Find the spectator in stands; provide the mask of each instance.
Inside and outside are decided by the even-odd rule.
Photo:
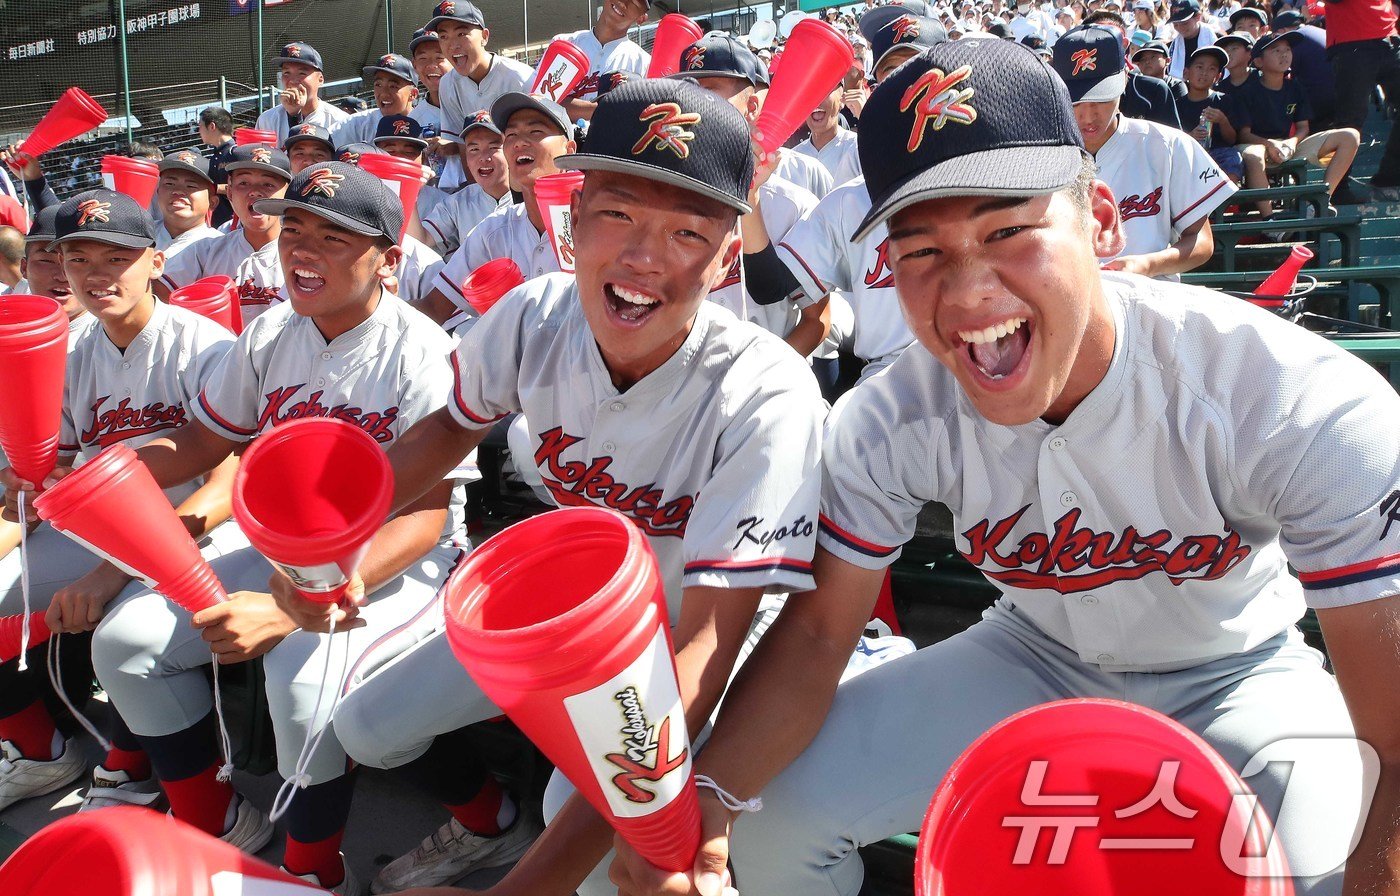
[[[1258,78],[1258,72],[1251,66],[1251,53],[1255,42],[1247,33],[1233,32],[1222,36],[1215,43],[1227,52],[1228,60],[1225,75],[1216,86],[1217,91],[1227,94],[1236,93],[1248,83]]]
[[[555,37],[570,42],[585,53],[589,61],[589,70],[583,79],[564,99],[563,105],[571,120],[590,120],[595,107],[600,73],[620,71],[644,76],[650,64],[650,55],[628,37],[629,30],[646,22],[650,0],[611,0],[598,5],[597,19],[592,28]]]
[[[1326,38],[1329,58],[1335,77],[1335,124],[1361,132],[1365,125],[1371,92],[1378,84],[1392,102],[1400,95],[1400,41],[1396,34],[1397,10],[1391,0],[1347,0],[1326,5]],[[1371,180],[1372,198],[1386,202],[1400,201],[1400,128],[1392,128],[1380,165]]]
[[[1174,0],[1171,6],[1170,22],[1176,32],[1176,36],[1171,45],[1170,54],[1172,60],[1168,73],[1177,78],[1182,76],[1186,60],[1200,47],[1212,45],[1217,37],[1216,31],[1202,21],[1201,7],[1198,0]]]
[[[310,166],[321,162],[334,160],[335,156],[335,146],[329,133],[323,128],[317,125],[306,123],[295,127],[283,143],[282,147],[288,158],[293,176]]]
[[[392,116],[409,116],[419,95],[416,84],[417,80],[412,61],[402,55],[389,53],[362,68],[362,80],[372,88],[374,103],[371,108],[355,114],[331,129],[332,140],[337,145],[361,142],[373,142],[381,119]]]
[[[1248,33],[1252,39],[1256,40],[1263,36],[1269,28],[1268,20],[1264,11],[1258,8],[1245,6],[1237,10],[1230,15],[1228,20],[1230,32]]]
[[[441,0],[426,28],[438,32],[443,52],[454,67],[440,81],[441,134],[460,134],[468,118],[479,111],[488,111],[495,100],[504,94],[527,89],[533,78],[533,71],[529,66],[487,50],[490,34],[481,11],[467,0]],[[441,152],[454,155],[459,150],[455,141],[445,140],[436,148]]]
[[[1162,39],[1168,36],[1164,32],[1164,28],[1169,28],[1158,14],[1156,4],[1151,0],[1135,0],[1133,7],[1134,23],[1136,28],[1149,32],[1152,40]]]
[[[0,295],[9,292],[24,278],[22,267],[25,251],[25,234],[17,228],[7,225],[0,225]]]
[[[810,136],[795,147],[794,151],[816,159],[831,174],[834,185],[840,185],[860,174],[860,163],[856,145],[856,134],[842,126],[840,111],[845,93],[844,84],[838,84],[809,115],[806,122]]]
[[[485,111],[472,117],[462,135],[463,145],[460,157],[471,181],[422,219],[421,233],[414,233],[445,255],[456,250],[464,237],[499,207],[510,204],[512,200],[501,133]]]
[[[330,104],[322,101],[319,94],[324,82],[324,78],[321,55],[308,43],[296,41],[284,45],[273,62],[278,74],[280,87],[279,104],[261,114],[256,121],[256,128],[276,132],[278,144],[286,139],[292,126],[305,122],[315,124],[334,132],[336,126],[348,117],[345,112]]]
[[[1238,140],[1237,126],[1243,122],[1233,98],[1214,89],[1228,60],[1228,53],[1219,46],[1200,47],[1187,62],[1184,79],[1176,98],[1179,116],[1191,135],[1206,149],[1217,164],[1236,184],[1243,178],[1243,164],[1240,151],[1235,147]]]
[[[1141,75],[1164,81],[1175,97],[1183,80],[1171,76],[1167,73],[1170,61],[1169,48],[1165,42],[1154,40],[1132,51],[1131,60]],[[1183,127],[1188,123],[1182,121]]]
[[[1294,9],[1286,9],[1275,16],[1271,23],[1271,30],[1275,33],[1286,32],[1297,33],[1302,39],[1291,44],[1293,53],[1291,77],[1301,85],[1311,105],[1314,117],[1312,123],[1316,129],[1333,128],[1336,116],[1336,96],[1335,77],[1327,56],[1326,45],[1327,35],[1323,29],[1306,23],[1303,14]]]
[[[233,136],[234,122],[229,110],[216,106],[210,106],[200,111],[198,122],[198,132],[202,144],[212,149],[208,155],[210,162],[210,174],[216,186],[217,200],[210,223],[218,228],[232,219],[232,208],[224,194],[228,178],[225,168],[235,143]]]
[[[1178,118],[1171,89],[1162,79],[1149,77],[1138,71],[1128,70],[1127,84],[1120,103],[1122,113],[1128,117],[1141,118],[1179,129],[1181,124]],[[1096,25],[1109,28],[1119,35],[1122,47],[1125,52],[1130,43],[1126,28],[1120,16],[1107,10],[1099,10],[1084,16],[1084,25]]]
[[[1300,158],[1314,164],[1325,164],[1324,176],[1330,195],[1335,193],[1355,157],[1359,144],[1359,132],[1350,128],[1314,132],[1311,126],[1312,110],[1302,85],[1287,77],[1292,58],[1292,46],[1303,38],[1295,32],[1283,32],[1269,35],[1256,42],[1251,52],[1253,63],[1259,72],[1259,79],[1239,91],[1236,97],[1243,110],[1239,141],[1249,147],[1244,151],[1246,184],[1251,187],[1267,187],[1266,166],[1282,164],[1292,158]],[[1261,214],[1269,216],[1262,207]]]
[[[210,162],[198,153],[185,148],[159,161],[159,179],[155,198],[161,221],[155,233],[155,249],[162,253],[167,262],[198,241],[221,237],[221,233],[207,224],[210,208],[216,194],[216,186],[210,174]]]

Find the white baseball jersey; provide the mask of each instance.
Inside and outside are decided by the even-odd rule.
[[[248,242],[241,228],[217,238],[198,242],[167,264],[161,280],[172,291],[209,276],[224,275],[233,278],[239,289],[241,311],[244,325],[272,306],[285,301],[284,280],[276,239],[256,250]]]
[[[442,135],[458,140],[466,118],[479,111],[489,110],[494,101],[506,93],[527,90],[533,79],[533,68],[524,64],[497,54],[492,54],[490,68],[480,84],[452,69],[439,81]]]
[[[819,149],[814,145],[810,137],[796,146],[794,152],[816,159],[830,173],[834,185],[839,186],[862,174],[857,146],[857,138],[855,132],[839,127],[836,134],[825,146]]]
[[[451,195],[442,189],[431,184],[426,184],[421,187],[415,205],[415,209],[418,215],[420,223],[445,202]]]
[[[467,277],[480,265],[497,258],[509,258],[516,262],[526,280],[559,271],[558,259],[547,231],[537,231],[529,219],[524,202],[501,207],[468,234],[437,275],[434,286],[460,307],[466,307],[461,288]]]
[[[917,343],[839,402],[827,426],[821,545],[851,563],[873,569],[890,565],[914,531],[916,515],[926,501],[942,501],[953,511],[958,549],[1044,631],[1090,663],[1121,671],[1169,671],[1250,650],[1294,624],[1306,608],[1342,607],[1400,590],[1400,398],[1369,366],[1300,327],[1215,292],[1108,273],[1103,277],[1118,336],[1107,376],[1062,424],[995,425],[976,412],[950,372]],[[1347,383],[1347,401],[1336,400],[1336,383]]]
[[[400,244],[404,254],[396,274],[399,281],[398,295],[405,300],[412,302],[426,296],[433,288],[435,277],[443,265],[442,256],[430,247],[410,235],[405,234]]]
[[[195,243],[203,240],[219,238],[224,235],[219,231],[206,225],[199,225],[177,236],[172,236],[164,224],[157,227],[155,248],[163,253],[167,264],[170,260]]]
[[[583,30],[574,33],[557,35],[554,39],[569,41],[585,53],[589,59],[590,71],[584,78],[564,99],[596,100],[599,77],[602,73],[617,72],[627,72],[644,78],[651,61],[650,54],[626,36],[605,44],[601,43],[592,30]]]
[[[447,252],[455,251],[464,237],[496,210],[512,203],[512,194],[508,191],[498,200],[492,197],[478,184],[473,183],[450,195],[426,216],[420,216],[421,223],[439,248]]]
[[[796,223],[816,206],[818,200],[810,192],[774,174],[760,189],[760,212],[771,242],[776,245],[785,237]],[[709,299],[727,308],[741,319],[748,320],[781,338],[786,337],[797,324],[801,314],[801,307],[797,301],[787,300],[761,306],[748,295],[746,283],[741,275],[738,288],[723,288],[712,293]],[[742,255],[739,268],[742,273]]]
[[[338,125],[349,117],[347,113],[322,98],[318,98],[317,108],[311,113],[301,117],[297,124],[312,124],[320,126],[333,133]],[[257,129],[276,131],[279,148],[290,133],[290,124],[286,110],[279,104],[259,114],[256,124]]]
[[[849,239],[871,207],[863,176],[836,188],[786,234],[777,251],[804,289],[806,304],[813,304],[831,290],[839,290],[847,297],[854,314],[854,354],[868,362],[891,358],[915,340],[900,309],[889,262],[887,228],[881,223],[860,243]]]
[[[815,158],[783,148],[779,150],[779,161],[774,170],[775,175],[806,189],[819,199],[830,193],[835,185],[831,173]]]
[[[386,449],[418,421],[444,405],[451,393],[451,371],[447,360],[452,342],[440,327],[400,299],[384,291],[369,319],[328,343],[310,318],[296,314],[290,304],[279,306],[251,323],[205,384],[192,412],[211,432],[242,443],[283,422],[305,417],[329,417],[355,423]],[[456,538],[461,532],[463,499],[458,488],[443,533],[443,545]],[[446,478],[462,481],[477,479],[474,455]]]
[[[448,407],[459,424],[470,429],[485,428],[511,412],[523,412],[530,425],[535,464],[557,505],[609,507],[628,515],[649,538],[659,563],[674,624],[684,587],[761,588],[770,593],[812,589],[813,520],[818,492],[818,441],[824,405],[807,365],[781,341],[709,302],[702,303],[691,333],[676,354],[624,393],[614,387],[582,311],[574,278],[556,274],[528,282],[509,294],[465,335],[452,357],[457,386]]]
[[[1199,143],[1182,131],[1152,122],[1119,115],[1117,129],[1095,156],[1099,178],[1108,184],[1118,202],[1126,240],[1123,255],[1144,254],[1163,250],[1174,243],[1185,228],[1206,217],[1238,190]]]
[[[348,115],[331,130],[332,143],[337,147],[341,147],[355,142],[372,144],[379,122],[384,117],[378,108],[371,108]]]
[[[201,387],[235,342],[227,329],[189,310],[157,301],[151,319],[124,351],[117,348],[100,325],[84,327],[70,340],[58,450],[66,457],[75,457],[78,465],[88,462],[106,447],[121,442],[133,449],[188,424]],[[167,491],[173,503],[179,503],[197,488],[197,483],[187,483]]]

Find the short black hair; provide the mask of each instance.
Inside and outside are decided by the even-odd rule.
[[[222,134],[232,136],[234,129],[234,122],[231,114],[228,110],[218,106],[210,106],[202,110],[199,115],[199,123],[213,128]]]
[[[154,161],[161,161],[164,157],[164,152],[154,144],[142,141],[136,140],[123,147],[121,154],[133,158],[146,159]]]
[[[1111,24],[1122,31],[1124,27],[1122,17],[1110,10],[1102,9],[1098,9],[1084,16],[1081,24],[1085,25],[1098,24]]]

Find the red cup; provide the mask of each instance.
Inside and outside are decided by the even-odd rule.
[[[854,63],[854,51],[850,43],[831,26],[815,18],[806,18],[797,24],[784,47],[784,52],[793,51],[803,65],[781,69],[781,74],[773,74],[770,67],[771,86],[754,128],[754,139],[765,153],[773,153],[786,142],[825,96],[831,93]]]
[[[325,892],[171,816],[135,807],[121,807],[69,816],[47,826],[26,841],[0,867],[0,892],[13,896],[211,896],[236,893],[245,896],[310,896]]]
[[[101,158],[102,179],[107,188],[123,193],[133,198],[141,208],[148,208],[152,202],[159,180],[159,167],[155,161],[115,155],[106,155]]]
[[[35,159],[57,146],[97,127],[107,120],[109,114],[97,101],[80,88],[70,87],[60,97],[16,151],[22,162]]]
[[[235,145],[258,144],[265,144],[275,147],[280,143],[277,132],[249,127],[241,127],[234,131]]]
[[[242,317],[238,290],[232,279],[225,275],[216,275],[199,280],[172,292],[168,299],[170,304],[185,308],[217,322],[237,335],[242,332]]]
[[[468,277],[463,285],[462,292],[468,304],[480,314],[484,314],[507,293],[523,283],[525,279],[518,266],[511,258],[498,258],[487,262],[475,269]]]
[[[770,79],[776,74],[780,60],[783,54],[783,49],[778,47],[773,54],[771,59],[768,64],[769,75]]]
[[[544,95],[556,103],[561,103],[588,74],[592,65],[586,53],[567,40],[555,39],[548,45],[537,68],[535,78],[529,93]]]
[[[449,578],[444,599],[447,638],[455,655],[474,680],[638,852],[659,869],[675,871],[690,869],[699,845],[699,811],[684,716],[677,683],[663,587],[653,551],[640,531],[620,513],[595,507],[572,507],[539,515],[515,525],[486,541]]]
[[[1254,293],[1255,298],[1267,302],[1271,300],[1276,302],[1289,296],[1294,286],[1303,265],[1314,257],[1314,253],[1306,246],[1300,244],[1293,247],[1287,259],[1257,287]]]
[[[0,664],[20,656],[24,616],[20,615],[0,617]],[[45,621],[45,611],[30,613],[30,629],[29,646],[42,643],[50,637],[51,633]]]
[[[228,597],[212,573],[197,580],[204,588],[198,592],[189,584],[194,567],[209,568],[190,535],[148,469],[127,445],[112,445],[34,500],[35,510],[57,530],[140,579],[193,614]],[[177,587],[167,591],[166,582]]]
[[[394,486],[392,470],[383,449],[367,432],[348,422],[330,418],[304,418],[280,425],[259,437],[242,458],[233,487],[232,506],[235,519],[253,546],[286,574],[306,599],[330,604],[339,600],[368,548],[370,540],[388,518]]]
[[[549,233],[561,271],[568,273],[574,272],[574,253],[571,217],[571,204],[573,194],[582,188],[584,175],[583,171],[567,171],[538,178],[534,185],[537,207]]]
[[[400,236],[401,240],[414,210],[422,184],[423,167],[421,164],[380,153],[363,153],[359,159],[359,167],[381,179],[385,184],[399,199],[403,208],[404,220]]]
[[[673,13],[664,16],[658,24],[655,32],[650,64],[646,74],[646,78],[661,78],[678,72],[680,67],[680,57],[683,50],[703,37],[703,32],[695,22],[681,14]]]
[[[922,826],[915,863],[916,896],[959,896],[966,893],[1075,894],[1079,896],[1178,896],[1187,880],[1192,892],[1223,896],[1282,896],[1293,893],[1281,847],[1271,839],[1271,824],[1237,774],[1204,740],[1175,721],[1146,708],[1112,700],[1080,699],[1048,703],[1011,716],[982,735],[950,767],[933,797]],[[1191,846],[1130,848],[1105,845],[1110,841],[1191,841]],[[1168,785],[1185,813],[1161,799],[1145,800],[1169,774]]]
[[[59,303],[48,297],[18,294],[0,296],[0,382],[5,386],[0,393],[0,445],[10,465],[22,479],[40,486],[56,462],[68,339],[68,320]]]

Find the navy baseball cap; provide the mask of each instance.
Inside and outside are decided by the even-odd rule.
[[[78,194],[58,206],[54,222],[54,236],[49,248],[65,242],[80,240],[92,240],[127,248],[148,248],[156,245],[155,225],[145,210],[126,194],[104,189],[95,189]]]
[[[376,127],[376,133],[373,141],[377,146],[381,140],[403,140],[416,144],[422,149],[427,149],[427,141],[422,138],[422,127],[419,122],[405,115],[383,116]]]
[[[752,210],[746,200],[753,177],[754,164],[749,126],[741,113],[725,100],[689,81],[674,79],[637,79],[623,84],[599,98],[590,128],[586,151],[558,157],[555,164],[561,168],[615,172],[671,184],[722,203],[746,215]]]
[[[367,102],[362,98],[352,95],[345,95],[334,100],[334,104],[342,110],[349,114],[360,112],[367,110],[368,106]]]
[[[373,145],[366,143],[356,142],[340,146],[336,152],[336,159],[347,164],[357,165],[361,155],[368,154],[382,153]]]
[[[1075,181],[1086,155],[1066,85],[1035,52],[1017,42],[973,35],[924,50],[875,87],[863,111],[858,136],[859,155],[872,207],[851,239],[858,242],[900,210],[924,201],[951,196],[1034,196],[1054,192]]]
[[[1290,47],[1296,46],[1298,42],[1305,38],[1298,32],[1273,32],[1262,37],[1255,41],[1251,50],[1251,59],[1257,59],[1265,52],[1280,42],[1287,42]]]
[[[1189,55],[1187,62],[1188,66],[1199,58],[1204,57],[1209,57],[1215,60],[1222,71],[1228,66],[1229,56],[1227,51],[1217,46],[1213,46],[1200,47]]]
[[[637,78],[633,73],[625,71],[611,71],[598,74],[596,90],[596,96],[602,96],[624,83]]]
[[[376,62],[362,67],[362,78],[366,81],[372,81],[376,73],[382,72],[399,78],[411,85],[416,85],[417,81],[416,74],[411,61],[402,55],[389,53],[382,56]]]
[[[501,131],[492,119],[489,110],[480,110],[466,117],[460,136],[464,139],[470,131],[480,128],[486,129],[497,136],[501,136]]]
[[[499,131],[503,131],[509,124],[510,118],[516,113],[525,109],[533,109],[543,114],[555,124],[566,138],[574,139],[574,129],[567,113],[562,106],[542,95],[512,92],[504,94],[493,103],[490,110],[490,117]]]
[[[1201,7],[1198,0],[1173,0],[1170,7],[1169,23],[1180,23],[1201,14]]]
[[[1307,22],[1304,15],[1296,9],[1285,9],[1273,18],[1269,26],[1274,31],[1301,26]],[[1251,13],[1259,11],[1250,9]],[[1262,12],[1260,16],[1262,21]]]
[[[871,27],[868,38],[870,42],[874,69],[878,68],[888,54],[898,48],[910,48],[916,51],[930,47],[947,40],[947,31],[941,24],[929,18],[922,18],[904,11],[901,6],[879,7],[861,17],[861,30],[865,35],[867,26]]]
[[[412,57],[417,48],[422,45],[429,42],[436,43],[440,42],[440,38],[436,31],[426,28],[415,30],[408,46],[408,56]]]
[[[1221,47],[1228,42],[1234,41],[1239,43],[1251,50],[1254,45],[1254,40],[1252,36],[1245,32],[1231,32],[1217,38],[1214,45]]]
[[[210,161],[201,154],[189,149],[183,149],[166,156],[157,163],[159,171],[177,170],[192,174],[213,185],[214,180],[210,173]]]
[[[680,78],[725,77],[746,80],[754,87],[760,88],[768,86],[768,73],[753,51],[744,43],[726,32],[712,31],[681,51],[679,72],[669,77]]]
[[[1265,14],[1262,10],[1251,7],[1243,7],[1230,15],[1228,20],[1231,30],[1239,29],[1241,20],[1248,17],[1254,18],[1263,26],[1267,27],[1269,23]]]
[[[1106,102],[1122,96],[1126,83],[1126,64],[1120,34],[1111,28],[1099,25],[1082,25],[1068,31],[1058,39],[1053,48],[1053,68],[1067,86],[1072,103],[1087,102]]]
[[[484,17],[480,9],[473,4],[464,0],[443,0],[434,7],[432,17],[425,27],[429,31],[437,31],[442,23],[450,21],[473,27],[485,28]]]
[[[309,123],[302,123],[291,128],[287,137],[283,142],[283,151],[289,151],[292,145],[299,142],[315,141],[322,144],[334,154],[335,147],[329,131],[321,126]]]
[[[1170,49],[1165,42],[1158,40],[1151,40],[1140,47],[1136,48],[1133,52],[1131,57],[1134,61],[1141,55],[1149,53],[1157,53],[1168,59],[1170,55]]]
[[[293,178],[284,198],[261,199],[253,205],[258,214],[283,215],[289,208],[307,211],[351,232],[366,236],[381,236],[396,244],[403,224],[402,204],[378,177],[350,164],[332,161],[312,165]]]
[[[44,244],[45,249],[55,238],[55,223],[60,205],[50,205],[37,212],[32,219],[30,228],[25,237],[26,246],[32,244]]]
[[[308,43],[297,41],[284,45],[277,56],[272,61],[274,68],[285,62],[294,62],[307,65],[318,71],[323,71],[323,65],[321,56],[317,50]]]
[[[262,171],[279,176],[289,181],[292,177],[290,163],[285,153],[281,150],[266,144],[245,144],[234,147],[230,154],[230,160],[224,166],[224,170],[230,172],[247,169]]]

